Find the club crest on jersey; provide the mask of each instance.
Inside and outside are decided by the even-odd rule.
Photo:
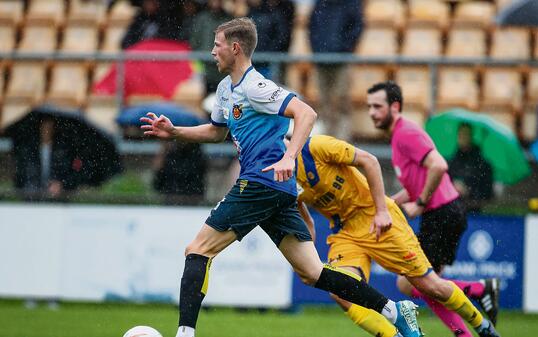
[[[233,107],[233,111],[232,109],[233,114],[233,118],[237,120],[241,118],[243,113],[242,110],[243,105],[241,104],[234,104]]]

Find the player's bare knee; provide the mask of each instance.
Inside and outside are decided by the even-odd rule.
[[[296,270],[296,272],[303,283],[310,286],[314,286],[318,280],[320,275],[312,271]]]

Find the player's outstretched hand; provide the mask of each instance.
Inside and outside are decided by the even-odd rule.
[[[296,161],[285,155],[281,160],[263,169],[262,168],[262,172],[266,172],[274,169],[274,180],[279,182],[283,182],[289,180],[293,175],[295,167],[295,162]]]
[[[370,229],[370,233],[373,233],[375,230],[376,236],[376,241],[379,241],[381,234],[387,231],[391,228],[392,224],[392,219],[389,212],[387,210],[383,211],[380,211],[375,214],[373,222],[371,224]]]
[[[146,117],[140,118],[140,121],[145,124],[141,125],[141,129],[144,130],[144,135],[149,136],[155,136],[161,138],[172,138],[174,135],[175,128],[169,119],[164,115],[160,115],[158,118],[153,112],[148,112]]]
[[[406,202],[401,206],[407,216],[412,219],[422,214],[424,210],[424,207],[418,205],[414,202]]]

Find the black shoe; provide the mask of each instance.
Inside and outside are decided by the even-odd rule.
[[[478,299],[481,307],[495,327],[497,321],[497,317],[499,309],[499,278],[491,278],[484,280],[485,287],[483,295]]]
[[[488,323],[489,323],[487,328],[482,328],[481,330],[477,330],[478,335],[481,337],[501,337],[500,335],[495,329],[492,323],[488,321]]]

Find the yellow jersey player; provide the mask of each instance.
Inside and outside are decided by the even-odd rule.
[[[440,278],[433,270],[406,218],[393,200],[385,196],[380,165],[374,156],[345,142],[329,136],[316,135],[307,140],[297,160],[297,176],[299,209],[313,235],[314,225],[306,205],[313,207],[330,221],[332,233],[327,239],[329,247],[328,260],[333,266],[343,268],[360,275],[365,279],[369,279],[370,267],[372,259],[387,270],[404,276],[420,291],[435,299],[451,310],[457,313],[474,327],[480,336],[499,336],[489,321],[485,319],[460,289],[451,282]],[[335,295],[331,295],[353,321],[368,332],[376,336],[395,336],[395,329],[378,313],[343,300]],[[357,168],[363,170],[363,175]]]

